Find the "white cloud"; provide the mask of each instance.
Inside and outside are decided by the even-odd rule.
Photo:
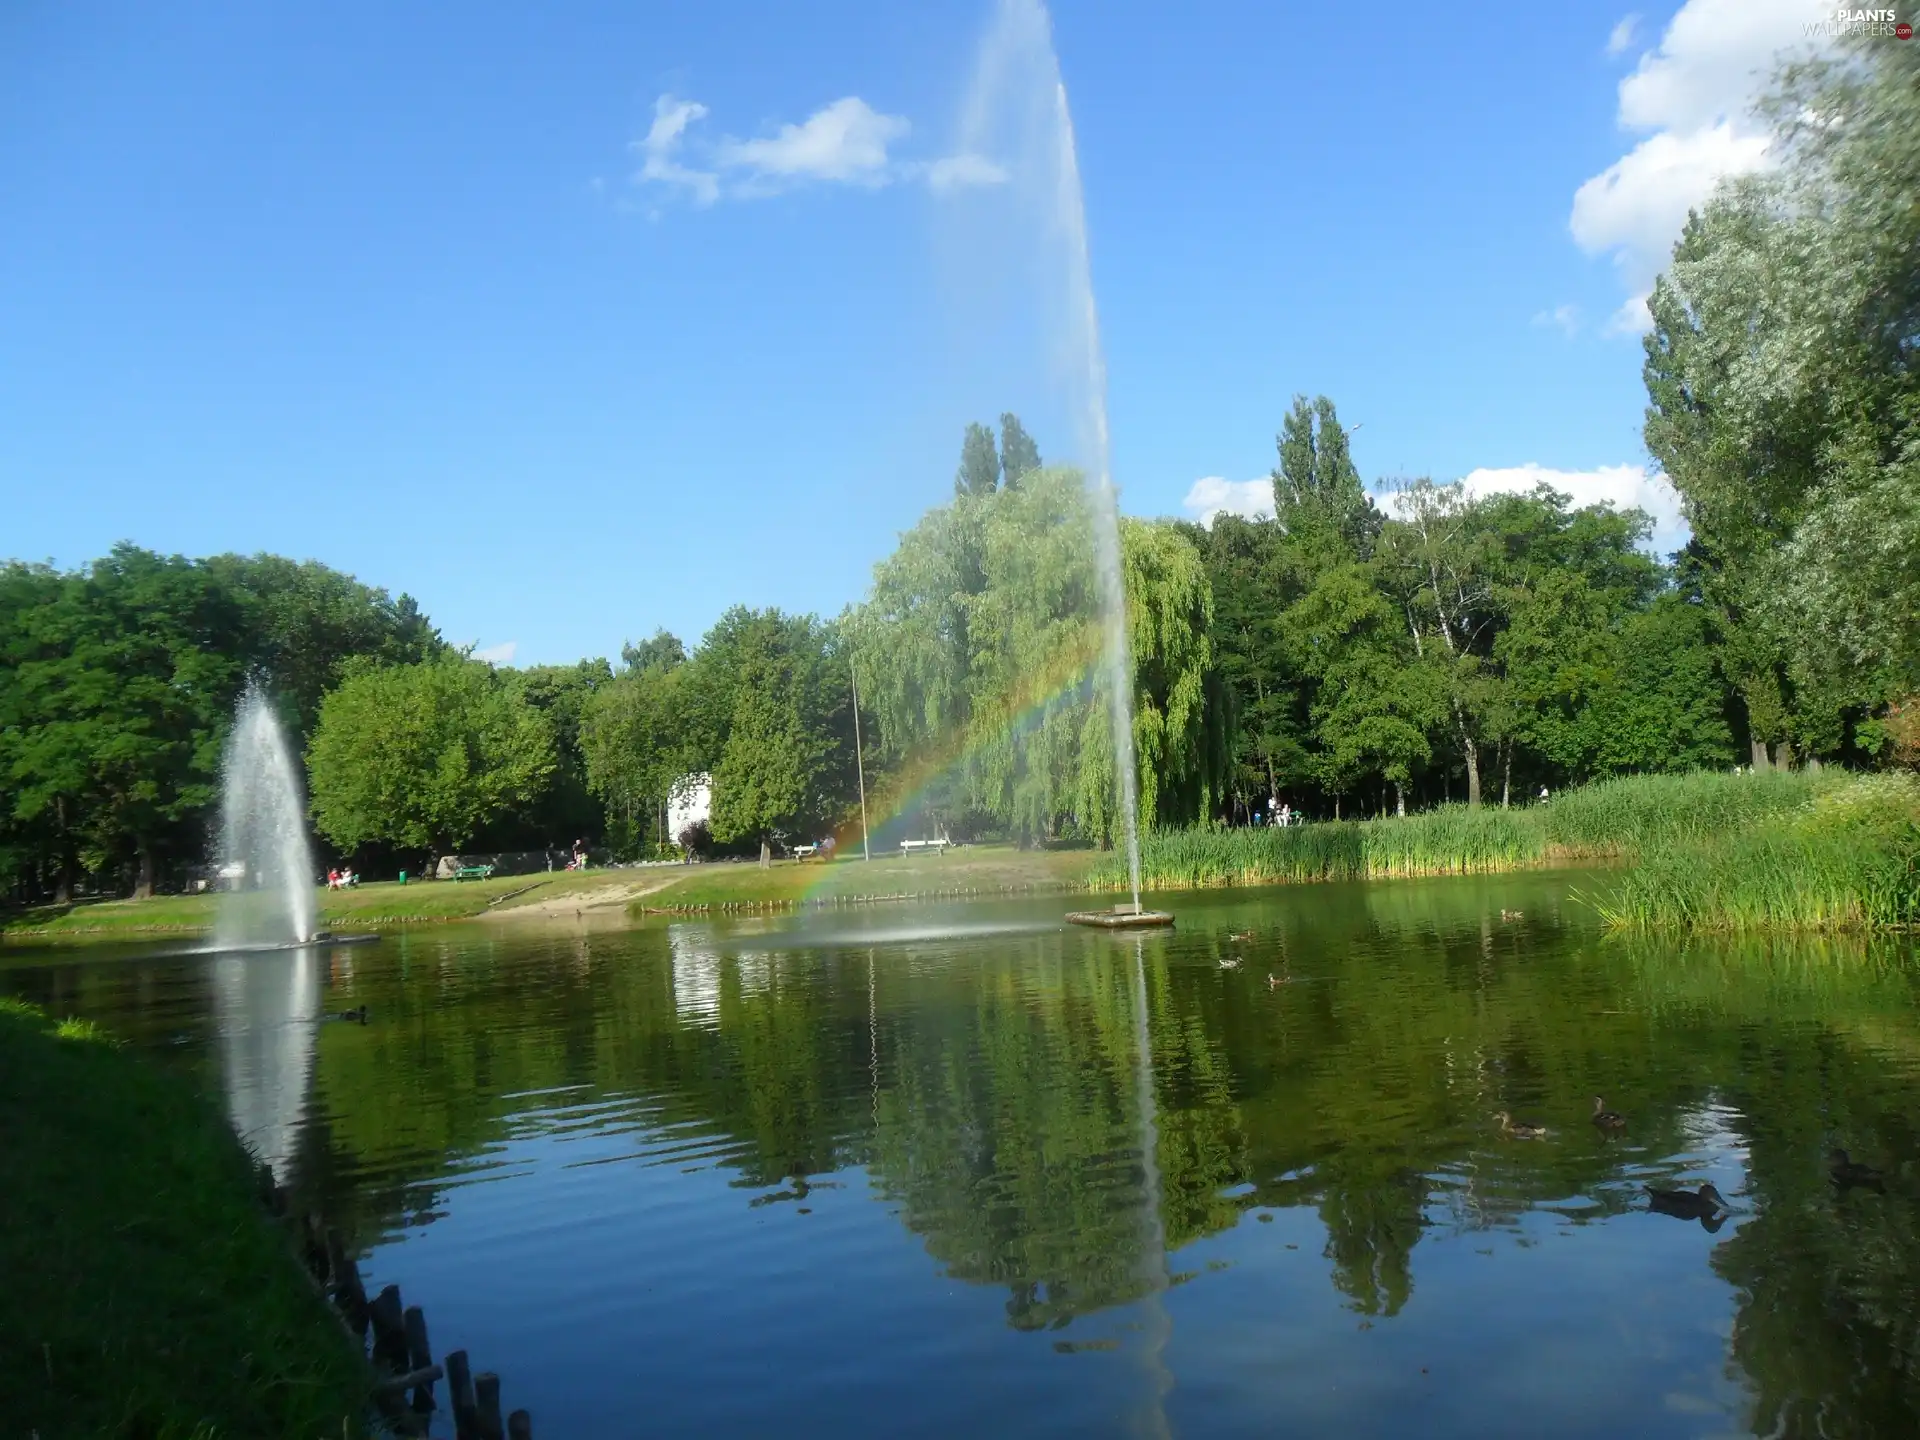
[[[665,94],[656,99],[654,120],[647,136],[631,146],[643,159],[634,181],[686,189],[697,204],[708,205],[723,197],[741,199],[768,196],[807,183],[848,184],[874,189],[905,180],[923,180],[936,192],[1005,182],[1006,170],[982,154],[962,153],[930,160],[895,160],[890,149],[911,132],[907,118],[878,112],[858,96],[847,96],[825,105],[800,122],[781,125],[771,135],[747,139],[727,137],[694,146],[702,160],[697,167],[681,159],[692,125],[708,116],[707,106]]]
[[[1621,19],[1611,30],[1605,52],[1610,56],[1620,55],[1630,48],[1634,42],[1640,17],[1637,13],[1631,13]]]
[[[1618,509],[1638,508],[1650,514],[1654,523],[1652,547],[1662,555],[1683,547],[1690,533],[1681,512],[1679,496],[1662,472],[1650,472],[1643,466],[1623,464],[1582,471],[1557,470],[1529,462],[1520,466],[1479,468],[1467,474],[1463,482],[1468,494],[1523,493],[1542,483],[1571,496],[1575,507],[1606,503]]]
[[[689,126],[709,113],[705,106],[693,101],[684,101],[663,93],[655,101],[655,117],[646,137],[632,146],[642,154],[642,167],[636,178],[642,181],[685,187],[691,191],[696,202],[703,205],[714,203],[719,193],[718,176],[711,172],[695,170],[682,165],[674,158]]]
[[[1651,132],[1609,168],[1584,182],[1575,194],[1569,225],[1575,241],[1590,254],[1611,254],[1631,297],[1614,317],[1610,331],[1646,329],[1643,296],[1667,261],[1689,211],[1705,201],[1720,178],[1757,170],[1769,163],[1767,131],[1750,114],[1783,54],[1808,44],[1810,24],[1831,14],[1830,0],[1687,0],[1671,21],[1659,42],[1619,84],[1618,121],[1625,130]],[[1610,54],[1633,43],[1629,17],[1616,27],[1609,44]]]
[[[905,118],[878,113],[859,98],[850,96],[831,102],[800,123],[783,125],[774,136],[760,139],[722,141],[716,153],[720,166],[743,171],[752,179],[770,183],[815,180],[883,186],[892,178],[887,150],[890,143],[905,136],[911,127]]]
[[[472,652],[472,658],[492,665],[503,666],[511,664],[517,651],[518,640],[511,640],[488,647],[476,649]]]
[[[1532,318],[1532,324],[1536,326],[1554,326],[1570,337],[1577,333],[1580,323],[1580,313],[1578,307],[1572,304],[1562,304],[1549,311],[1538,312]]]
[[[1194,482],[1183,502],[1186,512],[1201,524],[1210,527],[1215,517],[1224,512],[1251,518],[1273,517],[1275,510],[1273,487],[1269,477],[1237,482],[1214,476],[1200,478]]]

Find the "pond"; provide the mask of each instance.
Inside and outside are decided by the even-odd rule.
[[[1580,874],[1156,896],[1180,919],[1173,933],[1116,935],[1062,927],[1066,898],[593,928],[574,921],[423,929],[360,947],[233,960],[141,958],[106,951],[8,952],[0,988],[88,1018],[204,1078],[260,1153],[355,1238],[370,1286],[395,1280],[427,1313],[438,1349],[465,1347],[547,1436],[743,1434],[834,1435],[1910,1435],[1919,1428],[1920,1036],[1912,944],[1649,945],[1602,936],[1579,901]],[[1704,1181],[1724,1192],[1731,1213],[1707,1221],[1651,1212],[1644,1187]],[[1836,1187],[1826,1157],[1836,1144],[1885,1172],[1884,1189]],[[1590,1123],[1595,1094],[1627,1121],[1617,1134]],[[1500,1111],[1549,1132],[1525,1141],[1501,1130]],[[366,1004],[365,1026],[317,1018]]]

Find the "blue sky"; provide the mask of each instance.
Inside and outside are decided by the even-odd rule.
[[[1049,459],[1075,459],[1035,337],[1012,318],[1032,297],[976,261],[983,223],[1018,254],[1021,217],[995,202],[997,159],[960,150],[960,119],[995,2],[692,4],[209,6],[20,1],[0,13],[0,555],[78,565],[121,539],[185,554],[265,550],[318,559],[420,601],[448,636],[532,663],[608,653],[662,625],[694,639],[732,602],[832,613],[857,596],[898,532],[948,494],[964,423],[1020,410]],[[1325,391],[1338,401],[1363,471],[1517,483],[1528,463],[1567,473],[1582,495],[1646,495],[1634,297],[1713,176],[1765,163],[1764,141],[1740,115],[1767,57],[1826,8],[1797,0],[1698,0],[1630,13],[1622,0],[1502,7],[1059,2],[1052,23],[1075,118],[1109,375],[1115,473],[1130,513],[1189,514],[1266,472],[1289,396]]]

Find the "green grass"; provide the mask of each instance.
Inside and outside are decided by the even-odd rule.
[[[1549,844],[1562,855],[1591,857],[1639,855],[1656,846],[1682,842],[1711,842],[1742,831],[1763,820],[1801,810],[1818,796],[1848,782],[1845,772],[1776,772],[1734,775],[1717,772],[1615,778],[1567,791],[1529,812],[1543,817]]]
[[[942,854],[877,855],[870,861],[846,857],[830,863],[779,861],[765,869],[751,863],[720,863],[686,867],[685,875],[666,888],[635,901],[633,909],[663,911],[739,907],[781,907],[816,900],[824,904],[869,902],[884,899],[1003,894],[1084,888],[1093,851],[1024,851],[1008,846],[972,846]]]
[[[110,1046],[84,1021],[53,1021],[18,1001],[0,1000],[0,1135],[6,1138],[0,1195],[0,1412],[8,1435],[55,1437],[332,1437],[360,1433],[369,1371],[257,1201],[252,1163],[221,1117],[182,1081]]]
[[[322,924],[335,929],[376,929],[417,923],[471,919],[493,909],[505,909],[622,884],[655,872],[601,870],[499,877],[481,881],[390,882],[370,883],[345,891],[316,890]],[[208,934],[213,929],[219,898],[211,894],[86,903],[70,907],[42,907],[0,920],[0,936],[19,939],[102,938],[150,933]]]
[[[1890,774],[1842,778],[1815,788],[1796,808],[1760,815],[1744,829],[1717,841],[1682,835],[1649,844],[1638,866],[1593,903],[1610,925],[1622,929],[1732,932],[1787,931],[1813,932],[1903,928],[1920,925],[1920,779]]]
[[[1544,827],[1532,812],[1450,806],[1408,817],[1358,822],[1330,822],[1285,828],[1159,830],[1142,838],[1142,883],[1158,890],[1356,879],[1373,877],[1484,873],[1514,869],[1542,862],[1546,851]],[[1117,889],[1128,884],[1124,855],[1104,854],[1090,877],[1096,888]]]
[[[1167,889],[1498,872],[1580,860],[1637,860],[1633,881],[1600,903],[1613,924],[1815,929],[1914,924],[1912,823],[1898,819],[1907,780],[1831,772],[1739,775],[1712,772],[1612,779],[1565,792],[1545,804],[1512,810],[1451,805],[1411,816],[1273,829],[1200,828],[1152,833],[1142,843],[1143,884]],[[1110,853],[1092,868],[1090,884],[1114,890],[1126,885],[1124,859]]]

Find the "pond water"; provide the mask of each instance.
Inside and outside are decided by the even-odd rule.
[[[438,1350],[465,1347],[547,1436],[782,1435],[1911,1435],[1920,1429],[1920,1018],[1912,944],[1675,947],[1605,938],[1576,899],[1582,876],[1535,876],[1158,896],[1180,919],[1172,934],[1111,935],[1060,926],[1068,898],[583,929],[578,922],[423,929],[363,947],[219,961],[82,951],[6,953],[0,988],[85,1017],[203,1077],[261,1153],[355,1238],[370,1287],[395,1280],[426,1311]],[[1643,1187],[1709,1180],[1731,1203],[1718,1225],[1650,1212]],[[1836,1144],[1886,1172],[1884,1193],[1833,1186],[1826,1154]],[[1617,1136],[1589,1123],[1596,1093],[1628,1120]],[[1501,1110],[1550,1130],[1536,1141],[1502,1135]],[[366,1026],[315,1018],[365,1003]]]

